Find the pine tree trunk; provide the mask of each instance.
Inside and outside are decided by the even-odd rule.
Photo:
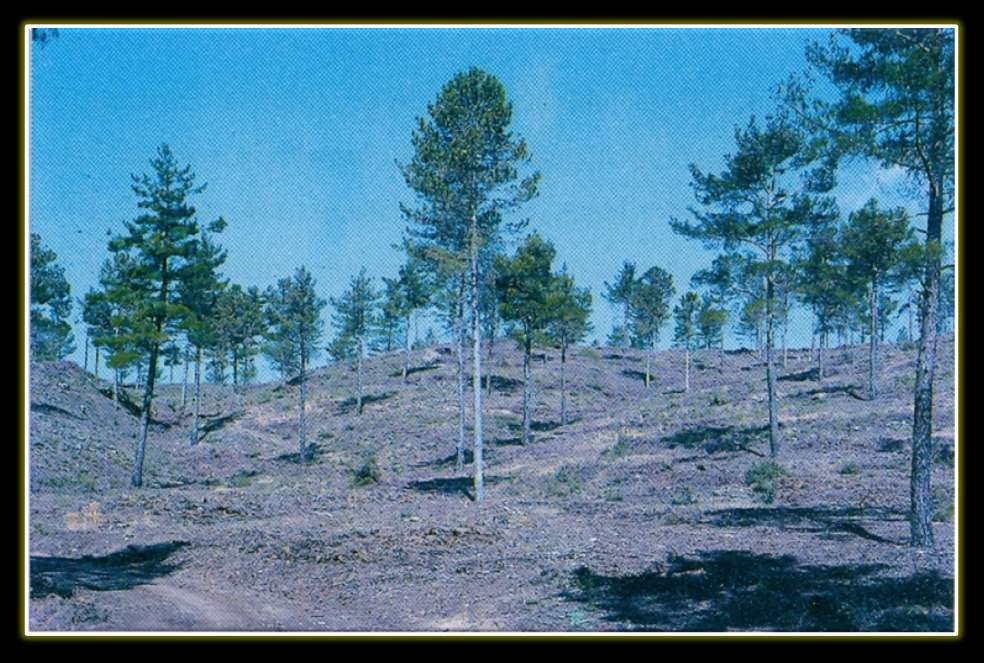
[[[306,440],[306,355],[303,338],[301,342],[300,371],[299,408],[299,459],[301,463],[307,463],[309,459],[309,452]]]
[[[363,385],[362,374],[363,362],[364,344],[362,338],[360,338],[358,344],[357,373],[357,414],[360,415],[363,413]]]
[[[623,351],[628,352],[631,346],[631,341],[629,332],[630,310],[630,305],[627,301],[624,305],[623,318]]]
[[[142,487],[143,466],[148,433],[151,416],[151,412],[157,368],[158,354],[158,347],[155,343],[151,345],[148,370],[143,395],[141,432],[136,452],[136,456],[131,481],[132,487],[137,488]],[[162,326],[159,321],[156,326],[156,332],[159,337]]]
[[[910,522],[912,546],[921,547],[933,546],[934,540],[932,525],[933,502],[931,492],[933,405],[933,384],[936,356],[936,322],[938,303],[941,259],[937,250],[941,245],[943,211],[941,182],[936,182],[931,185],[926,237],[927,255],[924,278],[924,288],[920,314],[920,338],[916,369],[912,447],[911,483],[910,490],[911,501]]]
[[[479,315],[480,303],[478,260],[478,236],[477,217],[473,214],[471,222],[472,226],[471,271],[472,276],[471,287],[472,292],[471,303],[473,342],[473,379],[472,384],[474,403],[474,419],[473,423],[474,439],[474,488],[476,502],[481,502],[484,498],[483,435],[481,400],[482,393],[481,384],[481,327]]]
[[[195,388],[193,410],[193,422],[191,434],[191,446],[197,445],[199,438],[199,422],[201,399],[201,374],[202,352],[201,346],[196,346],[195,372],[194,376]]]
[[[184,364],[181,404],[182,409],[186,408],[187,400],[187,391],[188,377],[189,365],[187,353],[184,353],[184,357],[183,366]]]
[[[529,337],[530,333],[527,329],[524,347],[523,372],[524,378],[523,407],[522,432],[522,444],[525,445],[529,443],[530,439],[530,416],[531,384],[531,343]]]
[[[464,375],[464,318],[463,287],[460,286],[457,316],[455,324],[455,339],[457,350],[458,369],[457,374],[458,402],[458,436],[456,450],[456,468],[459,470],[463,469],[464,463],[465,436]]]
[[[782,363],[783,369],[788,369],[788,349],[787,340],[788,324],[788,320],[784,319],[783,323],[782,340]]]
[[[404,344],[404,362],[402,374],[402,378],[404,382],[407,382],[409,374],[411,346],[410,333],[412,313],[407,316]]]
[[[690,388],[690,356],[689,345],[685,349],[685,392],[689,392]]]
[[[876,375],[877,371],[877,345],[878,341],[877,326],[878,316],[877,293],[877,277],[872,282],[869,295],[870,317],[869,340],[869,398],[873,400],[877,397]]]
[[[822,383],[824,376],[824,349],[827,343],[827,333],[825,332],[821,332],[820,341],[818,345],[817,355],[818,373],[817,381]]]
[[[656,342],[654,338],[651,342],[650,349],[649,353],[647,353],[647,357],[645,381],[645,386],[648,390],[652,382],[651,371],[651,362],[656,350]]]
[[[87,333],[85,337],[84,354],[84,372],[88,372],[88,365],[89,343],[89,339]]]
[[[113,401],[118,403],[120,400],[120,369],[116,368],[118,369],[114,369]]]
[[[778,423],[778,408],[775,370],[773,353],[774,347],[774,283],[770,277],[767,281],[767,292],[766,341],[766,355],[768,394],[770,455],[773,459],[778,458],[780,447],[780,441]]]
[[[99,379],[100,351],[100,347],[97,345],[95,345],[95,354],[94,375],[97,380]]]
[[[562,343],[561,350],[561,425],[567,425],[567,420],[566,395],[567,391],[566,384],[566,343]]]

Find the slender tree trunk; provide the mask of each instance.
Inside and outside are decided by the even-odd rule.
[[[131,479],[131,487],[138,488],[142,486],[143,466],[150,420],[158,357],[158,349],[156,344],[151,346],[148,371],[143,396],[141,432],[136,451],[134,467]],[[161,325],[157,324],[157,333],[160,334]]]
[[[481,327],[479,315],[480,303],[478,260],[478,235],[477,218],[473,213],[471,222],[472,226],[471,271],[472,278],[471,283],[472,294],[471,299],[472,329],[473,335],[473,379],[472,383],[474,402],[474,419],[473,423],[474,437],[474,462],[475,468],[474,480],[475,502],[480,502],[484,499],[483,434],[481,399],[482,394],[481,383]]]
[[[410,336],[411,320],[413,316],[412,311],[407,318],[404,343],[404,362],[402,374],[403,381],[407,382],[409,373],[410,363],[411,343]]]
[[[530,331],[526,330],[526,339],[524,345],[524,354],[523,369],[524,381],[523,404],[522,435],[522,444],[525,445],[529,443],[530,439],[530,428],[531,374],[531,345],[529,337]]]
[[[357,414],[361,415],[363,412],[363,388],[362,371],[363,365],[364,343],[362,338],[360,337],[358,344],[357,373]]]
[[[826,331],[822,331],[820,335],[820,341],[818,345],[817,354],[818,375],[817,380],[818,382],[822,382],[824,377],[824,349],[827,344],[827,335]]]
[[[120,402],[120,384],[121,378],[120,373],[120,369],[116,368],[118,369],[114,369],[113,399],[114,402]]]
[[[89,344],[89,339],[88,334],[85,335],[84,356],[84,372],[88,372],[88,366]]]
[[[685,346],[685,392],[689,392],[690,388],[690,355],[689,346]]]
[[[932,526],[933,503],[931,490],[933,406],[933,384],[936,356],[936,322],[939,293],[940,267],[941,262],[938,250],[941,246],[942,224],[943,219],[942,182],[936,181],[931,184],[926,238],[927,256],[924,278],[924,288],[920,313],[920,338],[916,369],[912,446],[911,484],[910,488],[911,504],[910,521],[912,546],[921,547],[933,546],[934,541]]]
[[[100,351],[100,347],[97,345],[95,345],[95,355],[94,374],[96,379],[99,380]]]
[[[869,295],[870,314],[869,345],[869,398],[873,400],[877,397],[877,373],[878,335],[877,331],[878,317],[877,288],[877,277],[872,282]]]
[[[788,318],[784,318],[782,328],[782,365],[784,370],[788,368],[788,347],[787,342],[788,322]]]
[[[233,353],[233,362],[232,360],[233,368],[233,394],[237,393],[238,379],[238,364],[239,360],[235,353]]]
[[[193,410],[193,421],[191,435],[191,446],[197,445],[199,438],[199,421],[201,401],[201,376],[202,350],[201,346],[196,346],[195,371],[194,376],[195,388]]]
[[[631,346],[631,342],[629,330],[630,312],[630,304],[627,300],[624,304],[623,317],[623,351],[627,353]]]
[[[181,405],[182,409],[186,408],[187,400],[187,393],[188,377],[189,365],[187,353],[184,353],[183,380],[182,388]]]
[[[459,293],[457,316],[455,324],[455,341],[457,348],[458,371],[457,376],[458,400],[458,436],[456,450],[456,468],[459,470],[463,469],[464,463],[465,438],[464,371],[464,293],[462,284],[459,288]]]
[[[647,354],[646,372],[645,379],[645,387],[648,389],[651,385],[652,381],[652,374],[651,363],[656,350],[656,340],[653,338],[650,345],[650,350]]]
[[[309,459],[309,450],[306,441],[306,350],[303,337],[301,341],[300,365],[299,414],[299,461],[302,463],[307,463]]]
[[[914,341],[914,330],[913,326],[915,302],[915,290],[910,289],[908,300],[908,341],[912,344]]]
[[[561,348],[561,425],[567,425],[567,420],[566,395],[567,394],[566,381],[566,343],[562,343]]]
[[[771,278],[767,280],[767,291],[766,340],[766,353],[769,417],[769,430],[770,454],[772,458],[777,458],[780,450],[780,440],[778,422],[778,408],[775,370],[773,353],[774,347],[774,284]]]

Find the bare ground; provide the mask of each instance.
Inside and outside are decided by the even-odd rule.
[[[456,435],[455,364],[447,348],[415,351],[415,369],[405,385],[399,377],[400,355],[385,355],[368,362],[365,413],[358,416],[352,402],[355,374],[343,365],[316,371],[309,386],[308,437],[318,448],[313,463],[297,463],[297,385],[207,386],[203,409],[210,430],[198,447],[188,445],[190,417],[180,404],[180,385],[165,385],[156,403],[142,490],[127,486],[138,424],[131,410],[108,399],[108,385],[68,363],[32,365],[30,467],[31,630],[124,631],[252,630],[291,631],[772,631],[950,631],[953,626],[953,346],[941,340],[936,399],[938,521],[932,551],[908,548],[908,477],[914,352],[885,345],[880,399],[866,401],[864,348],[829,351],[830,376],[817,383],[804,351],[792,353],[780,383],[783,475],[774,480],[772,500],[745,479],[768,455],[764,365],[752,352],[728,352],[720,369],[717,351],[696,352],[690,393],[683,393],[682,356],[678,351],[661,352],[655,362],[656,386],[647,390],[638,375],[645,358],[634,351],[580,348],[567,365],[572,424],[559,426],[559,352],[533,364],[537,393],[533,443],[520,445],[521,357],[504,343],[496,346],[492,397],[484,401],[488,497],[480,506],[471,499],[470,465],[456,473],[453,458]],[[380,482],[357,486],[356,473],[373,456],[381,471]]]

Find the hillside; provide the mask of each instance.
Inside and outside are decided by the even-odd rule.
[[[32,563],[31,627],[40,630],[332,630],[416,631],[793,630],[950,630],[953,617],[953,344],[940,340],[936,411],[938,517],[935,550],[919,553],[906,546],[913,351],[885,345],[880,398],[865,401],[866,349],[830,350],[829,377],[815,381],[804,351],[794,351],[780,378],[783,476],[750,481],[767,456],[764,365],[754,353],[701,351],[694,356],[690,393],[683,393],[682,352],[662,351],[655,362],[656,385],[645,389],[642,353],[578,347],[568,361],[570,424],[559,426],[559,353],[550,349],[533,364],[537,395],[533,443],[520,445],[522,357],[507,343],[496,344],[491,396],[484,401],[488,498],[479,506],[470,499],[470,466],[456,474],[453,456],[457,424],[454,356],[446,346],[416,351],[408,384],[398,376],[402,358],[396,353],[369,360],[365,379],[368,401],[361,417],[354,410],[355,374],[344,365],[318,370],[309,379],[309,439],[318,445],[314,463],[297,464],[296,384],[246,386],[240,394],[209,384],[203,407],[209,432],[196,448],[188,445],[189,416],[180,409],[180,386],[165,386],[155,408],[143,490],[127,487],[138,420],[72,363],[34,364],[31,369],[30,532]],[[379,468],[379,482],[359,485],[356,475],[371,461]]]

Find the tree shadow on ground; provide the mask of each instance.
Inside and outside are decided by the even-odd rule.
[[[473,484],[473,477],[453,477],[449,478],[437,478],[426,480],[410,481],[406,488],[420,492],[450,495],[463,494],[470,500],[474,501]],[[492,476],[484,476],[485,485],[497,484],[508,480],[508,477]]]
[[[645,382],[646,376],[645,372],[631,369],[624,369],[620,372],[623,376]]]
[[[397,391],[388,391],[380,394],[372,394],[363,396],[362,402],[364,407],[370,404],[386,400],[396,395]],[[356,397],[351,397],[340,402],[336,408],[336,413],[340,415],[347,414],[355,411],[357,403]]]
[[[509,395],[515,394],[523,385],[522,380],[495,375],[489,375],[487,379],[491,380],[491,386],[495,391]]]
[[[441,364],[427,364],[429,365],[416,366],[410,367],[407,372],[407,377],[418,373],[439,369]],[[390,377],[403,377],[402,368],[401,370],[390,374]]]
[[[845,394],[859,400],[870,400],[858,392],[858,387],[849,384],[845,385],[824,385],[810,390],[806,390],[795,393],[789,395],[790,398],[812,397],[818,395],[832,395]]]
[[[856,536],[874,542],[898,545],[902,544],[872,533],[860,524],[861,519],[885,521],[906,521],[905,515],[885,509],[871,508],[865,509],[853,508],[776,507],[772,508],[762,507],[760,508],[740,508],[726,509],[708,512],[705,523],[713,526],[742,528],[761,526],[769,526],[791,531],[823,534],[825,538],[834,538],[840,536]]]
[[[454,465],[457,461],[457,456],[456,452],[448,455],[435,461],[426,461],[412,465],[415,467],[440,467]],[[463,452],[463,458],[464,464],[472,464],[474,455],[471,449],[465,449]]]
[[[286,462],[298,464],[312,464],[319,462],[326,450],[326,448],[316,443],[307,444],[306,450],[307,454],[306,462],[302,463],[299,452],[293,452],[280,455],[273,458],[272,461],[282,462]]]
[[[794,373],[790,373],[783,375],[777,377],[777,381],[804,382],[809,381],[814,381],[817,379],[818,371],[816,367],[815,367]]]
[[[685,428],[665,437],[661,440],[670,449],[681,447],[690,449],[701,447],[707,454],[743,451],[762,456],[763,454],[751,447],[757,443],[767,440],[768,426],[739,428],[732,426],[705,426],[696,428]]]
[[[881,564],[801,565],[794,556],[758,555],[744,551],[716,550],[699,553],[695,558],[672,557],[665,568],[621,576],[600,575],[583,566],[573,572],[574,591],[565,594],[569,600],[589,604],[607,613],[606,620],[628,625],[628,629],[709,632],[735,630],[819,632],[908,631],[952,631],[953,580],[934,571],[918,573],[903,578],[877,575],[887,567]]]
[[[84,556],[79,558],[30,556],[31,597],[36,598],[54,594],[68,599],[80,588],[101,591],[123,590],[151,582],[178,569],[182,565],[166,563],[165,560],[177,550],[190,544],[182,540],[143,546],[133,545],[102,557]]]

